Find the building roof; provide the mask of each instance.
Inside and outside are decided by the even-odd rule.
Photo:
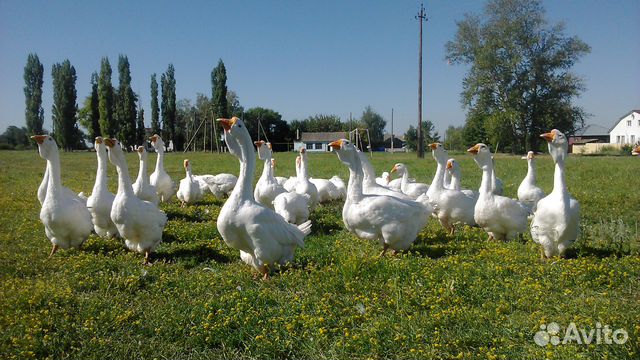
[[[300,140],[298,141],[305,142],[331,142],[340,139],[349,139],[347,132],[301,132]]]
[[[578,131],[576,132],[574,136],[578,137],[601,136],[609,136],[609,129],[603,126],[592,124],[589,125],[587,125]]]
[[[608,131],[609,134],[620,122],[622,120],[628,116],[633,113],[640,113],[640,110],[632,110],[630,111],[618,119]]]

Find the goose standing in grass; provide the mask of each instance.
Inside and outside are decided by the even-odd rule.
[[[289,192],[295,191],[295,190],[300,172],[301,157],[298,155],[295,160],[295,176],[292,176],[286,179],[287,180],[283,183],[283,187]]]
[[[299,171],[295,188],[295,192],[302,195],[308,195],[309,199],[309,207],[311,210],[315,208],[319,201],[318,191],[316,186],[309,181],[308,170],[308,162],[306,150],[305,148],[300,148],[300,164]]]
[[[407,200],[414,200],[414,197],[406,194],[399,190],[395,190],[379,184],[375,181],[375,171],[366,153],[358,151],[358,155],[360,160],[360,164],[363,172],[362,188],[364,194],[377,195],[385,195]]]
[[[156,189],[153,185],[150,184],[149,177],[147,174],[148,162],[148,154],[144,147],[145,146],[138,146],[136,150],[138,154],[139,158],[139,169],[138,176],[136,180],[133,184],[133,190],[135,195],[142,200],[146,200],[158,206],[159,200]]]
[[[396,163],[390,173],[397,172],[401,177],[402,175],[401,189],[403,193],[409,196],[413,199],[417,199],[421,195],[426,193],[429,189],[429,185],[427,184],[416,182],[410,182],[409,177],[409,172],[407,166],[401,163]]]
[[[274,211],[256,202],[253,195],[252,182],[254,177],[256,158],[251,138],[242,120],[234,117],[230,119],[218,119],[224,130],[225,140],[231,154],[237,157],[240,163],[239,181],[220,211],[217,221],[217,227],[223,239],[227,245],[240,251],[242,260],[248,264],[268,278],[270,265],[284,264],[293,260],[296,247],[304,247],[304,238],[311,232],[311,222],[309,221],[297,226],[288,223]]]
[[[47,161],[49,177],[45,196],[40,213],[40,218],[45,228],[45,232],[52,244],[51,257],[59,248],[66,249],[73,247],[79,247],[89,236],[93,228],[90,213],[84,201],[75,194],[69,191],[65,191],[61,182],[61,171],[58,147],[54,139],[47,135],[35,135],[31,137],[37,142],[40,156]]]
[[[576,240],[579,234],[580,204],[568,192],[565,180],[565,161],[567,157],[568,142],[565,135],[556,128],[549,132],[541,135],[548,143],[549,152],[555,164],[554,177],[554,184],[552,192],[538,202],[531,226],[531,233],[533,241],[541,245],[541,257],[563,256],[565,252]]]
[[[37,191],[37,198],[41,205],[42,205],[46,197],[47,187],[48,189],[48,184],[50,176],[49,163],[47,162],[44,175],[43,174],[43,179]],[[73,197],[77,197],[79,201],[83,202],[86,206],[87,198],[83,192],[76,194],[70,189],[64,186],[61,186],[62,191],[67,195],[65,196]]]
[[[479,192],[479,196],[474,209],[474,218],[477,224],[485,230],[489,235],[489,239],[508,240],[527,230],[527,218],[530,213],[528,209],[521,203],[513,199],[498,195],[493,194],[492,183],[493,163],[491,154],[488,148],[485,144],[479,143],[466,151],[474,155],[474,160],[482,170],[482,178]]]
[[[477,200],[479,192],[461,188],[461,169],[459,163],[454,159],[452,158],[447,160],[446,171],[445,173],[449,175],[450,178],[449,189],[454,190],[459,190]]]
[[[378,240],[383,247],[381,257],[389,248],[395,251],[400,251],[408,249],[416,238],[418,233],[424,226],[432,211],[429,207],[417,202],[384,195],[368,195],[363,193],[363,180],[364,176],[359,155],[354,146],[347,139],[335,140],[330,144],[340,160],[348,166],[350,173],[347,196],[342,213],[343,221],[348,231],[355,234],[359,237],[370,240]]]
[[[271,144],[263,141],[257,141],[253,143],[256,145],[259,159],[264,161],[263,170],[261,175],[255,187],[254,194],[255,200],[262,205],[273,209],[274,207],[273,200],[280,194],[286,192],[283,186],[278,184],[272,173],[273,168],[272,161]]]
[[[155,134],[150,139],[157,154],[157,158],[155,170],[150,176],[150,184],[155,187],[160,201],[165,202],[169,202],[175,193],[175,184],[164,169],[164,143],[162,139],[159,135]]]
[[[103,141],[102,137],[96,137],[94,145],[97,157],[97,169],[96,180],[91,195],[87,201],[87,207],[91,213],[94,230],[99,236],[106,238],[110,238],[118,236],[118,231],[116,226],[111,219],[110,215],[115,195],[108,190],[107,185],[108,184],[107,173],[108,157],[106,147]]]
[[[103,139],[109,150],[109,161],[116,166],[118,177],[118,190],[111,209],[111,219],[117,226],[120,236],[125,239],[125,244],[130,250],[145,254],[144,264],[149,264],[149,256],[162,241],[162,233],[167,221],[167,215],[154,204],[140,199],[134,194],[125,157],[119,142],[115,139]]]
[[[207,185],[209,190],[216,198],[220,199],[225,196],[229,196],[235,187],[238,179],[235,175],[226,173],[221,173],[214,175],[206,175],[196,176],[197,179],[202,179]]]
[[[528,166],[527,174],[519,186],[517,192],[518,200],[531,209],[532,213],[535,212],[538,201],[546,196],[545,195],[544,191],[536,185],[536,176],[535,155],[533,151],[529,151],[526,157],[523,158],[527,160]]]
[[[195,179],[192,173],[191,165],[189,159],[184,159],[183,166],[185,170],[185,178],[180,180],[179,188],[176,194],[178,199],[181,201],[181,206],[184,207],[188,204],[194,203],[199,201],[203,199],[204,194],[201,186],[201,182]]]
[[[433,143],[429,145],[432,151],[432,155],[438,165],[432,182],[427,192],[427,195],[437,217],[442,226],[453,234],[454,230],[454,225],[460,223],[472,226],[476,225],[474,218],[474,210],[476,198],[459,190],[446,189],[443,184],[445,168],[448,160],[448,153],[440,143]]]

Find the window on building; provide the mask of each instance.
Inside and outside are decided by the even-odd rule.
[[[628,126],[632,126],[632,121],[631,120],[627,120],[627,124]]]
[[[313,148],[313,143],[306,143],[306,149],[308,150],[312,150]]]
[[[630,143],[633,144],[635,144],[635,135],[631,135],[631,139]]]
[[[315,145],[315,149],[317,150],[321,150],[322,148],[322,143],[316,143]]]

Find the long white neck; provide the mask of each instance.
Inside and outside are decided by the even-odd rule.
[[[235,199],[246,200],[254,200],[252,183],[254,176],[256,161],[256,157],[251,144],[246,146],[241,146],[240,149],[241,153],[239,157],[240,168],[239,173],[239,180],[237,184],[234,188],[230,197],[234,197]]]
[[[493,177],[493,168],[490,162],[482,166],[482,175],[481,184],[478,192],[482,195],[488,195],[492,194],[493,186],[493,180],[495,180],[495,177]]]
[[[407,168],[405,167],[402,177],[401,184],[401,190],[402,188],[404,192],[405,191],[409,183],[409,172]]]
[[[163,171],[164,171],[163,163],[164,159],[164,150],[160,148],[156,150],[157,152],[157,158],[155,170],[156,173]]]
[[[350,173],[347,191],[347,199],[356,202],[360,201],[363,197],[363,182],[364,174],[362,169],[360,160],[356,154],[353,161],[348,163]]]
[[[568,196],[568,194],[565,180],[564,169],[564,161],[558,161],[555,163],[554,178],[554,184],[552,192],[555,193],[560,193],[564,196]]]
[[[443,184],[444,188],[452,189],[451,178],[452,180],[452,174],[448,171],[445,170],[444,175],[444,179]]]
[[[536,183],[535,164],[535,160],[531,159],[527,159],[528,164],[528,168],[526,178],[525,176],[525,181],[530,184],[534,184]]]
[[[134,195],[126,161],[123,156],[117,160],[116,167],[118,175],[118,187],[117,194],[120,195],[125,194],[129,196],[129,197],[133,197]],[[119,146],[118,144],[114,146]]]
[[[149,178],[147,176],[147,162],[144,158],[140,158],[139,163],[139,169],[138,176],[136,182],[140,184],[145,185],[149,182]]]
[[[269,155],[265,155],[263,170],[260,178],[262,182],[263,181],[267,181],[272,179],[273,177],[272,173],[271,158],[270,153]]]
[[[361,166],[363,173],[363,183],[369,186],[374,186],[377,184],[375,180],[375,173],[373,167],[366,157],[366,154],[364,159],[359,158],[360,162],[361,162]]]
[[[437,165],[436,172],[434,176],[433,180],[427,192],[427,197],[428,195],[432,199],[435,192],[444,189],[443,183],[444,175],[444,171],[445,167],[440,160],[436,159]]]
[[[303,156],[301,155],[300,167],[298,175],[298,179],[299,181],[303,180],[304,181],[308,181],[308,173],[306,160],[306,156]]]
[[[102,189],[107,189],[107,160],[108,162],[106,151],[97,150],[97,157],[98,163],[96,175],[96,181],[93,188],[93,192],[96,193]]]
[[[460,182],[461,180],[459,174],[459,173],[452,171],[446,173],[450,173],[451,178],[449,186],[450,189],[456,190],[460,190],[461,186]]]
[[[41,183],[38,189],[37,195],[40,202],[43,203],[45,198],[49,180],[49,170],[50,166],[48,161],[46,161],[45,172]]]
[[[53,153],[47,161],[47,165],[49,169],[49,178],[47,186],[47,191],[46,195],[48,199],[48,197],[52,197],[52,199],[58,198],[61,194],[61,186],[60,163],[59,156],[57,153]]]

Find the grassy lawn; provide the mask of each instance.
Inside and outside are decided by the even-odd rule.
[[[628,157],[571,157],[567,163],[568,188],[582,206],[582,237],[565,260],[540,261],[538,248],[526,233],[526,242],[488,242],[480,229],[464,228],[451,237],[432,219],[407,254],[378,258],[379,245],[359,239],[344,230],[340,202],[322,206],[312,213],[313,231],[291,266],[266,281],[254,280],[251,269],[240,261],[238,252],[227,247],[216,230],[216,217],[223,203],[208,195],[203,203],[181,209],[177,202],[161,206],[170,218],[161,244],[153,258],[153,266],[142,266],[142,255],[127,251],[120,240],[105,240],[92,235],[80,250],[61,251],[48,260],[51,245],[40,221],[36,192],[46,165],[35,151],[0,152],[0,330],[0,358],[101,359],[296,358],[583,359],[640,359],[640,192],[638,186],[640,159]],[[557,322],[563,330],[571,323],[588,332],[599,325],[627,331],[629,339],[623,344],[566,344],[538,346],[533,335],[550,322]],[[63,183],[72,189],[90,194],[95,177],[96,162],[94,153],[61,154]],[[419,161],[414,154],[374,154],[373,162],[377,172],[389,171],[395,162],[406,162],[413,177],[430,183],[436,165],[431,156]],[[238,172],[238,161],[228,154],[189,153],[194,173]],[[517,157],[497,156],[497,174],[504,180],[506,195],[513,197],[526,171],[526,162]],[[348,172],[334,154],[310,154],[310,176],[327,178],[336,174],[346,180]],[[481,173],[468,154],[457,154],[463,173],[463,187],[478,187]],[[553,165],[549,156],[538,157],[538,184],[548,193],[552,188]],[[165,167],[176,182],[183,177],[182,154],[167,154]],[[277,153],[277,176],[293,175],[294,153]],[[133,175],[137,174],[137,154],[126,155]],[[114,166],[109,166],[110,188],[115,192],[117,186]],[[263,167],[260,163],[256,173],[256,181]]]

